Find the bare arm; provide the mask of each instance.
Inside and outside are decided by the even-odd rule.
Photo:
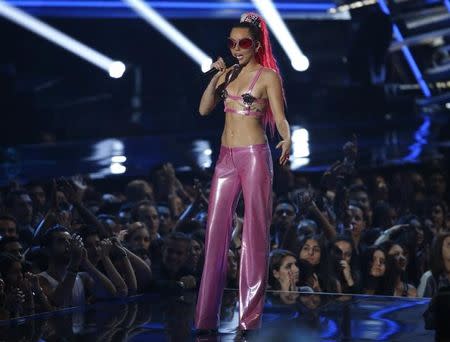
[[[283,95],[281,80],[278,74],[274,71],[270,70],[267,74],[266,79],[267,79],[266,86],[270,107],[272,111],[275,121],[277,130],[280,135],[282,139],[276,148],[282,148],[282,151],[280,159],[280,164],[283,165],[288,161],[291,146],[291,142],[290,127],[285,115]]]
[[[125,251],[124,250],[125,255],[121,256],[121,258],[117,261],[116,266],[117,264],[117,268],[124,277],[125,282],[128,288],[128,292],[131,296],[131,294],[135,294],[137,291],[137,281],[136,276],[130,261]]]
[[[122,245],[119,240],[115,237],[111,238],[113,251],[118,257],[116,264],[118,270],[124,277],[125,282],[127,285],[129,294],[135,294],[137,291],[137,280],[136,275],[126,250]]]
[[[67,272],[64,278],[58,285],[54,290],[52,290],[46,278],[40,276],[39,280],[42,286],[44,293],[54,306],[59,307],[63,307],[65,303],[65,298],[70,298],[70,303],[72,298],[72,291],[76,277],[76,273],[74,270]]]
[[[377,246],[391,239],[391,235],[392,235],[404,228],[409,227],[409,225],[407,224],[399,224],[401,225],[396,225],[388,229],[381,233],[381,234],[374,243],[375,246]]]
[[[101,284],[104,289],[113,297],[115,297],[117,293],[116,289],[112,282],[101,272],[89,261],[86,256],[83,264],[84,268],[88,274],[93,280],[93,284],[90,285],[93,287],[97,286],[98,283]]]
[[[216,62],[211,65],[211,68],[215,68],[215,69],[219,70],[211,79],[202,96],[200,101],[199,110],[200,115],[204,116],[209,114],[213,110],[217,104],[219,100],[219,96],[217,90],[218,86],[224,83],[225,77],[226,68],[225,63],[221,57]]]
[[[47,278],[42,277],[38,280],[42,280],[43,287],[45,293],[52,303],[56,306],[61,307],[65,305],[65,299],[69,299],[70,305],[72,304],[72,292],[79,267],[83,257],[83,248],[80,241],[76,239],[71,239],[71,258],[68,266],[67,271],[63,279],[53,291],[52,291],[48,285]]]
[[[119,273],[113,264],[110,258],[110,251],[112,247],[112,242],[107,239],[101,241],[100,245],[101,247],[101,261],[104,267],[108,277],[111,281],[115,287],[117,291],[117,296],[122,297],[126,297],[128,294],[128,288],[124,280]]]
[[[319,222],[319,223],[322,228],[325,235],[330,242],[332,240],[337,236],[336,229],[328,220],[325,216],[319,209],[313,201],[310,207],[310,211],[315,217]]]
[[[134,270],[137,281],[137,287],[140,293],[149,289],[151,283],[152,273],[151,268],[139,257],[127,249],[125,247],[126,252],[129,260]]]
[[[60,185],[65,195],[68,200],[77,210],[80,216],[85,223],[94,225],[99,231],[101,238],[109,237],[113,234],[100,222],[92,212],[84,206],[82,202],[80,190],[74,185],[65,179],[60,179]]]

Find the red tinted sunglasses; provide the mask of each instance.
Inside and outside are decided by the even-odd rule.
[[[230,49],[236,48],[236,46],[238,46],[242,49],[248,49],[252,47],[253,45],[253,40],[250,38],[245,38],[235,41],[235,40],[231,38],[227,38],[227,44]]]

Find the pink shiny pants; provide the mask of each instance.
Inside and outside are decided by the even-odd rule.
[[[214,329],[219,327],[221,299],[226,280],[227,268],[227,256],[232,233],[232,219],[242,190],[245,209],[242,237],[239,284],[239,324],[241,329],[260,329],[268,271],[268,258],[270,245],[269,232],[272,210],[272,189],[273,169],[271,153],[268,144],[258,144],[242,147],[221,147],[212,182],[209,200],[208,217],[205,245],[205,262],[199,291],[194,325],[198,329]]]

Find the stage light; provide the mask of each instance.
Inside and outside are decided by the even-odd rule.
[[[47,24],[8,4],[4,1],[0,0],[0,15],[46,39],[62,47],[84,59],[108,72],[111,77],[118,78],[122,76],[125,70],[125,65],[121,62],[113,60],[89,47]]]
[[[111,162],[114,163],[122,163],[126,162],[127,158],[125,156],[117,155],[118,156],[114,156],[111,158]]]
[[[309,133],[306,129],[299,126],[294,125],[292,128],[291,140],[292,142],[292,154],[290,160],[290,166],[291,170],[295,170],[303,166],[308,165],[310,161],[309,156],[310,156],[309,141]]]
[[[126,3],[138,14],[145,20],[162,34],[184,52],[200,66],[203,72],[208,71],[213,60],[207,55],[171,24],[142,0],[122,0]]]
[[[297,126],[293,126],[293,129],[291,137],[292,145],[292,154],[294,158],[300,158],[309,157],[310,153],[309,146],[309,132],[304,128],[300,128]]]
[[[93,179],[103,178],[112,174],[122,174],[126,172],[127,168],[121,163],[125,163],[127,159],[125,155],[125,146],[122,140],[116,139],[104,139],[93,144],[93,149],[91,155],[84,160],[92,162],[99,167],[97,171],[90,173],[90,177]]]
[[[109,67],[109,73],[110,77],[115,78],[121,78],[124,73],[126,69],[125,65],[121,62],[120,61],[116,61],[116,62],[111,63]]]
[[[264,18],[272,32],[288,56],[294,69],[298,71],[303,71],[307,70],[309,66],[309,62],[307,58],[300,49],[298,45],[295,41],[280,15],[275,6],[271,0],[252,0],[253,3]]]
[[[291,64],[294,69],[298,71],[304,71],[308,69],[309,67],[309,61],[307,57],[303,55],[304,56],[300,56],[298,59],[294,60],[291,61]]]
[[[195,140],[192,144],[192,152],[194,156],[197,161],[197,165],[202,168],[209,168],[212,164],[212,150],[210,144],[210,142],[206,140]]]
[[[126,167],[119,163],[112,163],[110,166],[110,170],[111,174],[122,174],[126,172]]]
[[[213,60],[209,58],[207,59],[205,59],[202,64],[201,67],[202,72],[204,72],[204,73],[210,70],[211,69],[211,65],[213,62]]]

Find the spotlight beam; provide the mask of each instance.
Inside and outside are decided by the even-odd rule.
[[[125,66],[122,62],[113,60],[89,47],[47,24],[12,6],[11,6],[4,1],[0,0],[0,15],[11,21],[60,46],[91,63],[108,72],[112,78],[120,78],[123,74],[125,70]]]
[[[270,0],[252,0],[254,5],[264,18],[272,32],[288,56],[294,69],[298,71],[304,71],[308,69],[309,65],[309,60],[303,53],[294,39],[284,22],[272,1]]]
[[[178,47],[194,61],[201,66],[202,71],[208,71],[213,60],[201,50],[177,29],[142,0],[121,0],[129,5],[132,9],[157,30]]]

